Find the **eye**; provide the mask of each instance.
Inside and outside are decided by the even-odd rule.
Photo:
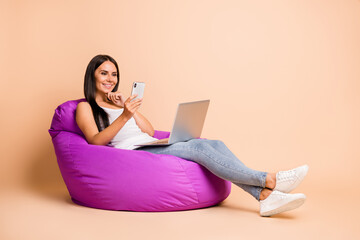
[[[116,77],[117,75],[117,73],[113,73],[112,76]]]
[[[101,72],[101,75],[106,75],[108,73],[104,72]]]

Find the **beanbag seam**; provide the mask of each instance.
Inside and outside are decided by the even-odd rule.
[[[194,192],[195,192],[197,199],[198,204],[199,202],[199,198],[197,190],[196,192],[194,186],[191,180],[191,178],[189,178],[188,174],[184,167],[179,159],[177,159],[178,162],[181,167],[185,173],[185,174],[191,185],[191,187],[193,191]],[[187,161],[189,160],[184,159]]]
[[[181,211],[196,210],[198,209],[211,207],[215,205],[217,205],[224,201],[228,196],[229,194],[223,198],[221,199],[208,201],[199,203],[183,205],[184,206],[167,207],[163,207],[163,205],[160,209],[152,210],[145,210],[125,209],[127,210],[121,209],[107,208],[101,207],[97,207],[93,205],[88,205],[72,197],[71,198],[73,202],[79,205],[96,209],[106,210],[117,211],[139,212],[162,212],[177,211]]]
[[[82,179],[84,179],[84,176],[79,169],[79,167],[75,160],[74,159],[73,150],[74,152],[73,148],[70,147],[71,144],[75,144],[70,142],[72,141],[71,140],[70,135],[67,135],[68,139],[68,145],[67,145],[71,158],[73,162],[74,168],[76,169],[77,173],[78,176]],[[103,200],[100,195],[96,193],[95,189],[91,186],[93,184],[88,183],[86,184],[84,184],[83,187],[84,187],[88,186],[89,192],[90,193],[94,196],[96,196],[96,199],[103,201]],[[76,134],[75,132],[74,134]],[[83,180],[82,182],[84,182]],[[86,180],[85,182],[87,182]]]

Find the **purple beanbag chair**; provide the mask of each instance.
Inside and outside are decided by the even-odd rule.
[[[77,104],[85,99],[80,99],[62,103],[56,110],[49,130],[55,150],[59,167],[63,178],[72,199],[76,204],[95,208],[113,210],[146,211],[171,211],[201,208],[217,204],[227,198],[231,189],[231,183],[219,178],[197,163],[169,155],[154,154],[145,151],[117,149],[107,146],[89,145],[75,121],[75,113]],[[154,137],[161,139],[169,136],[169,132],[156,131]]]

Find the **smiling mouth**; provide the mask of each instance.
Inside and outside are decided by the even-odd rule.
[[[102,84],[105,88],[109,89],[114,86],[112,85],[114,84]]]

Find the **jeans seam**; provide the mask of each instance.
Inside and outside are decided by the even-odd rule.
[[[260,189],[260,188],[256,190],[257,192],[256,198],[259,202],[260,201],[260,197],[261,191],[264,189]]]

